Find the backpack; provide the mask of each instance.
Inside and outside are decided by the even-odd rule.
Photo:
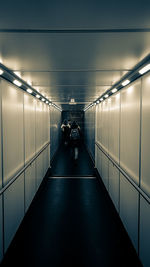
[[[73,129],[71,131],[71,135],[70,133],[71,140],[79,140],[80,138],[80,136],[78,128]]]

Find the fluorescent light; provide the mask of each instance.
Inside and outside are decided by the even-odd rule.
[[[98,99],[97,104],[99,104],[99,100]]]
[[[31,86],[32,86],[32,82],[31,81],[27,81],[27,83]]]
[[[21,76],[20,72],[14,71],[14,72],[17,76],[21,78]]]
[[[48,101],[46,101],[46,104],[48,104]]]
[[[117,92],[117,89],[116,88],[112,89],[111,93],[112,92],[113,93]]]
[[[13,83],[18,86],[20,86],[18,87],[22,86],[22,83],[20,81],[16,80],[14,80]]]
[[[31,94],[31,93],[34,91],[28,88],[26,91]]]
[[[124,86],[125,86],[130,83],[130,80],[126,79],[128,80],[126,80],[121,84]]]
[[[36,98],[38,98],[39,100],[40,96],[41,95],[36,94]]]
[[[43,97],[42,99],[43,103],[45,100]]]
[[[1,76],[4,72],[1,68],[0,70],[0,74]]]
[[[145,73],[150,70],[150,64],[147,65],[140,70],[139,71],[139,72],[141,75]]]
[[[100,101],[103,101],[103,98],[100,98]]]
[[[110,96],[107,94],[103,97],[108,98]]]

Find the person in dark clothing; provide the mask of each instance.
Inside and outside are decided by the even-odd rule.
[[[78,158],[78,149],[80,142],[80,128],[78,124],[74,121],[73,122],[71,126],[70,137],[71,147],[73,148],[74,158],[76,161]]]
[[[63,141],[65,145],[68,145],[70,137],[70,126],[67,121],[68,120],[64,120],[61,126],[62,134]]]

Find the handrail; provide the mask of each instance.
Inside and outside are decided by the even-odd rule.
[[[134,187],[143,197],[150,205],[150,197],[136,184],[133,180],[119,165],[108,153],[104,150],[98,142],[95,142],[96,145],[105,155],[115,166],[123,175]]]
[[[6,189],[20,176],[33,162],[33,160],[34,162],[36,158],[47,148],[50,143],[49,141],[40,151],[36,153],[36,154],[23,168],[9,181],[0,191],[0,195],[3,194]]]

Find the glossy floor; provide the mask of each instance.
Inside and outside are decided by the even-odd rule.
[[[85,267],[124,267],[133,266],[137,267],[141,265],[133,247],[112,204],[112,203],[102,183],[98,179],[90,177],[77,178],[68,176],[67,178],[46,178],[24,219],[4,259],[2,266],[11,266],[48,267],[76,267],[80,266]],[[58,158],[53,163],[56,167]],[[79,158],[78,164],[81,163]]]

